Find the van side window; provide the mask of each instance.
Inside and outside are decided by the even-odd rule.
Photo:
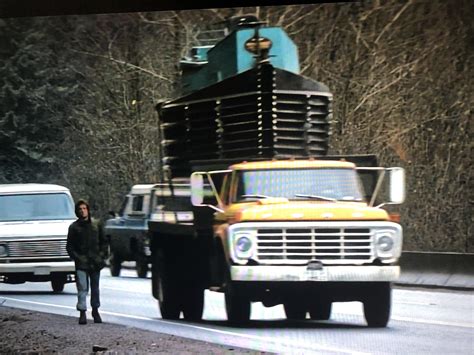
[[[132,206],[132,212],[141,212],[143,209],[143,204],[144,196],[142,195],[138,195],[133,197]]]

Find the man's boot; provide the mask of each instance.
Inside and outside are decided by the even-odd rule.
[[[84,311],[80,311],[79,324],[87,324],[86,312]]]
[[[98,308],[93,308],[92,310],[92,314],[94,321],[94,323],[102,323],[102,320],[98,311]]]

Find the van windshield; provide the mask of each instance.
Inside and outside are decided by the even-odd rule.
[[[74,219],[75,217],[73,202],[69,195],[62,193],[43,193],[41,194],[26,194],[4,195],[0,195],[0,221],[20,221],[43,220],[51,220]]]

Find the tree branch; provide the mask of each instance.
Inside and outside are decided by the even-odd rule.
[[[376,39],[374,42],[376,45],[378,42],[384,34],[397,20],[410,5],[412,5],[412,1],[414,0],[409,0],[399,11],[390,22],[388,22]]]
[[[88,55],[101,58],[107,59],[115,63],[123,65],[132,68],[150,75],[153,77],[161,79],[171,83],[172,82],[174,82],[172,80],[166,77],[148,69],[140,67],[125,61],[113,58],[111,53],[107,56],[97,54],[84,51],[73,50],[74,52]]]

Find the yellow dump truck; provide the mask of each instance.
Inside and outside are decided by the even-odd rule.
[[[224,293],[228,320],[235,323],[248,321],[251,315],[251,303],[261,301],[266,307],[283,303],[287,318],[298,319],[329,319],[333,301],[362,301],[369,326],[386,326],[390,316],[391,284],[399,275],[398,259],[401,253],[402,233],[397,216],[383,209],[384,205],[402,203],[404,196],[404,174],[401,168],[380,168],[375,160],[362,157],[329,157],[329,140],[333,118],[333,96],[327,85],[301,74],[297,47],[282,27],[267,25],[254,16],[239,16],[228,19],[222,38],[210,43],[195,46],[181,62],[180,96],[158,103],[162,172],[171,188],[176,178],[187,178],[190,184],[193,213],[184,223],[178,219],[152,219],[148,222],[150,237],[153,296],[158,299],[162,318],[177,319],[183,313],[185,319],[197,320],[202,318],[205,289]]]
[[[404,199],[404,172],[402,168],[363,167],[344,159],[325,159],[302,159],[254,161],[236,163],[223,170],[195,170],[191,176],[191,198],[194,209],[194,223],[185,225],[150,220],[149,229],[151,234],[153,295],[158,299],[162,317],[166,319],[177,319],[182,311],[185,319],[197,320],[202,317],[205,289],[224,293],[228,320],[234,323],[244,323],[250,319],[252,302],[261,302],[266,306],[283,305],[288,319],[300,319],[329,320],[333,302],[362,301],[367,324],[372,327],[385,327],[389,321],[391,305],[391,283],[399,277],[400,269],[397,263],[402,251],[402,230],[396,213],[388,213],[383,207],[389,204],[401,204]],[[210,202],[208,189],[213,191],[214,198]]]

